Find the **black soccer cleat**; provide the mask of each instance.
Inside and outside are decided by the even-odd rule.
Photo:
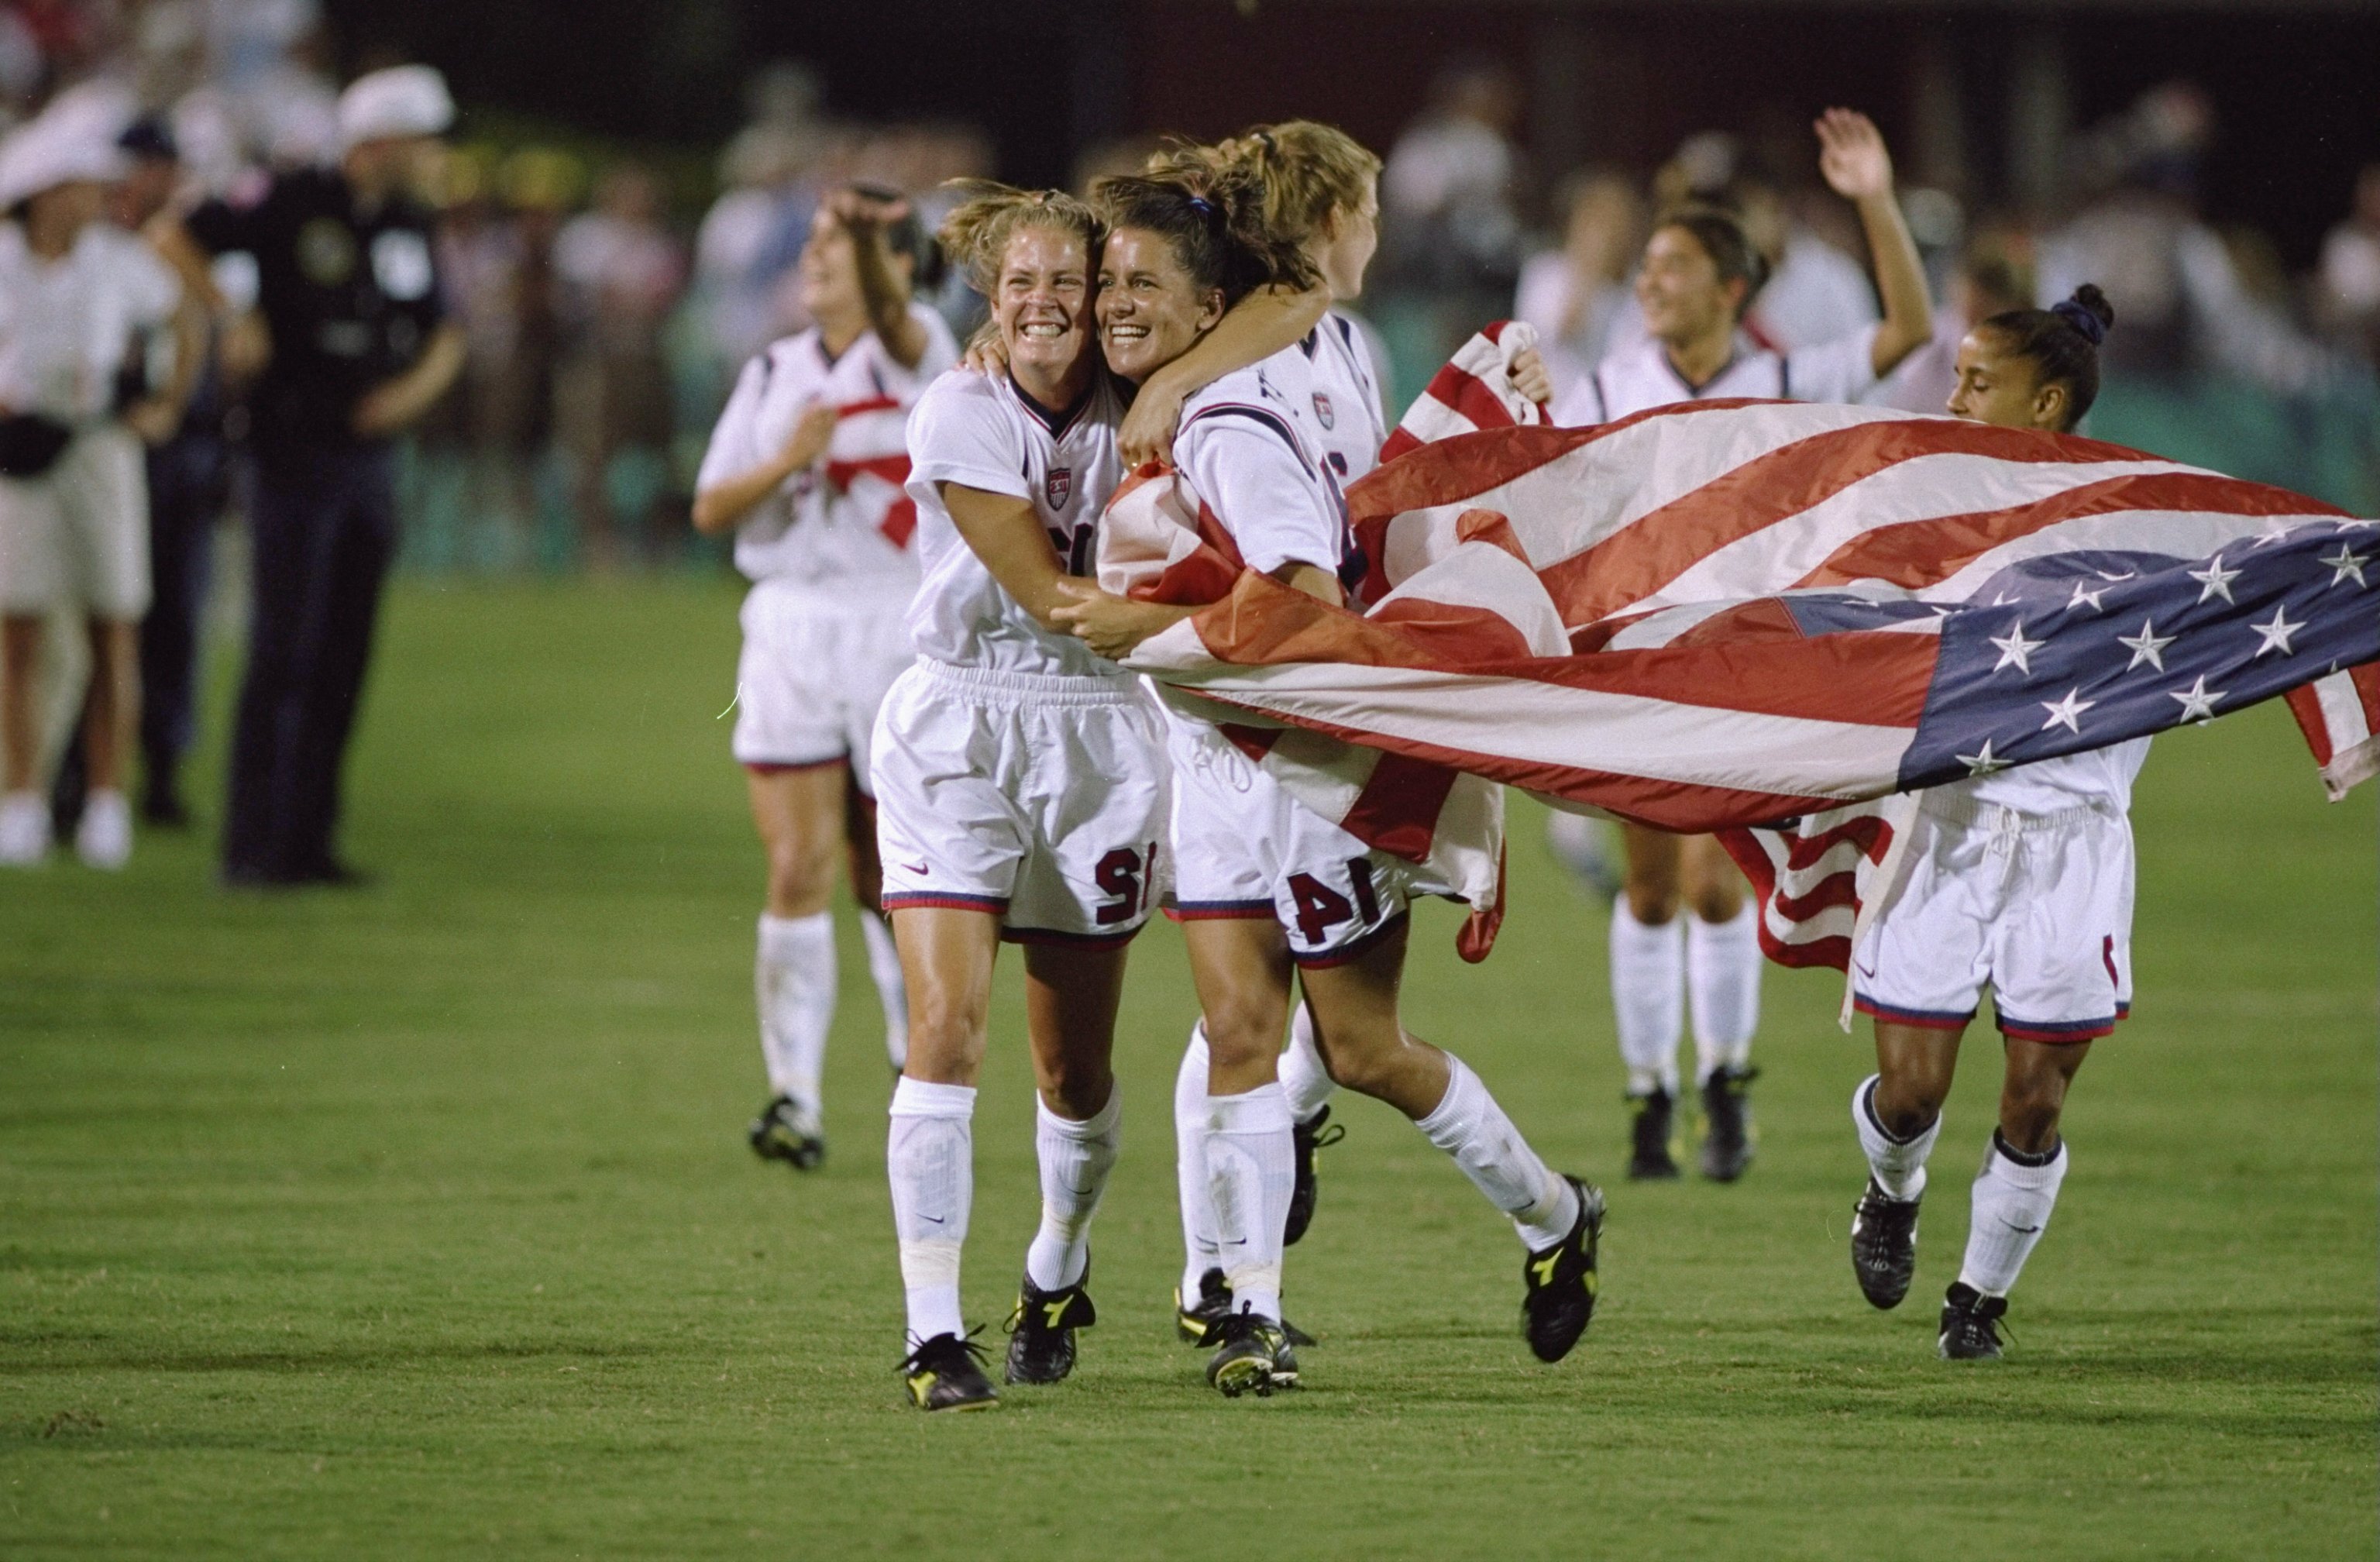
[[[1913,1279],[1920,1199],[1899,1200],[1889,1197],[1872,1176],[1864,1193],[1855,1205],[1851,1229],[1851,1255],[1855,1276],[1864,1297],[1875,1307],[1887,1310],[1896,1307],[1904,1298]]]
[[[1606,1204],[1600,1190],[1567,1174],[1565,1178],[1578,1196],[1581,1210],[1570,1232],[1552,1247],[1531,1252],[1524,1262],[1524,1326],[1532,1351],[1544,1362],[1559,1361],[1572,1348],[1590,1324],[1598,1294],[1597,1250]]]
[[[1220,1268],[1210,1268],[1202,1274],[1200,1300],[1195,1307],[1184,1307],[1182,1294],[1177,1287],[1174,1295],[1177,1338],[1196,1348],[1215,1344],[1214,1325],[1232,1312],[1233,1295]],[[1281,1326],[1290,1345],[1303,1348],[1317,1344],[1314,1337],[1284,1319]]]
[[[1305,1235],[1315,1212],[1318,1191],[1315,1163],[1316,1151],[1339,1142],[1344,1136],[1344,1126],[1329,1126],[1330,1108],[1325,1104],[1309,1122],[1293,1124],[1293,1135],[1296,1174],[1284,1227],[1284,1246],[1294,1244]]]
[[[1682,1171],[1675,1158],[1673,1132],[1674,1100],[1666,1090],[1658,1088],[1648,1094],[1632,1094],[1625,1098],[1631,1114],[1632,1157],[1626,1173],[1632,1180],[1665,1180],[1680,1178]]]
[[[983,1369],[985,1351],[972,1341],[945,1332],[919,1344],[900,1365],[907,1390],[916,1407],[929,1412],[985,1409],[998,1407],[998,1396]]]
[[[1985,1297],[1962,1283],[1954,1283],[1948,1290],[1941,1315],[1937,1347],[1940,1357],[1947,1360],[1999,1360],[2002,1355],[2001,1322],[2007,1310],[2006,1297]]]
[[[1005,1364],[1006,1383],[1041,1385],[1059,1383],[1070,1373],[1076,1361],[1075,1330],[1096,1324],[1096,1310],[1087,1291],[1087,1263],[1083,1277],[1073,1286],[1045,1292],[1035,1286],[1027,1274],[1021,1281],[1016,1308],[1006,1324],[1010,1337]]]
[[[1235,1398],[1251,1392],[1262,1397],[1298,1385],[1298,1365],[1283,1326],[1251,1312],[1228,1312],[1214,1324],[1212,1336],[1220,1347],[1207,1367],[1208,1381],[1227,1397]]]
[[[1748,1096],[1749,1084],[1759,1075],[1756,1068],[1734,1067],[1717,1069],[1701,1087],[1704,1119],[1699,1169],[1706,1179],[1729,1183],[1741,1178],[1752,1161],[1754,1133]]]
[[[781,1094],[771,1099],[749,1126],[747,1138],[756,1154],[765,1160],[783,1160],[800,1171],[813,1170],[824,1161],[825,1146],[815,1117],[803,1112],[789,1096]]]

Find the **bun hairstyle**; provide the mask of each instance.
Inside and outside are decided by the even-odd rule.
[[[1361,210],[1382,168],[1381,159],[1340,128],[1301,118],[1257,128],[1210,147],[1186,148],[1159,159],[1158,167],[1186,164],[1203,166],[1216,174],[1229,169],[1252,177],[1262,188],[1262,221],[1270,233],[1302,245],[1328,232],[1338,215]]]
[[[1693,237],[1713,262],[1721,286],[1741,278],[1747,286],[1737,309],[1739,318],[1758,294],[1769,276],[1768,262],[1736,217],[1714,206],[1687,206],[1664,214],[1656,224],[1656,231],[1668,228],[1681,229]]]
[[[2099,348],[2115,321],[2114,309],[2097,285],[2084,284],[2068,299],[2046,309],[2021,309],[1988,317],[1978,328],[1991,333],[2003,354],[2034,363],[2040,384],[2062,384],[2068,389],[2067,430],[2071,430],[2090,409],[2099,390]]]
[[[908,256],[912,262],[912,286],[917,292],[930,289],[940,283],[944,267],[941,250],[917,219],[913,204],[898,220],[884,224],[880,232],[890,253]],[[907,202],[907,192],[892,186],[869,180],[853,180],[844,188],[871,201],[884,203]]]
[[[1176,154],[1143,175],[1109,177],[1096,185],[1093,198],[1110,232],[1132,226],[1165,237],[1177,260],[1201,288],[1221,288],[1227,307],[1257,287],[1279,284],[1301,292],[1318,285],[1318,275],[1298,242],[1269,228],[1265,219],[1266,188],[1248,168],[1202,157]]]
[[[964,199],[945,218],[939,231],[940,243],[953,263],[963,267],[969,285],[988,299],[995,296],[1007,246],[1016,231],[1032,226],[1069,233],[1084,245],[1087,280],[1095,272],[1106,228],[1089,204],[1062,190],[1049,189],[1028,191],[985,179],[956,179],[942,186]]]

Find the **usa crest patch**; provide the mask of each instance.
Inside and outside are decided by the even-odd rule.
[[[1072,487],[1071,468],[1059,467],[1050,470],[1045,481],[1045,494],[1048,505],[1052,509],[1062,509],[1071,494]]]
[[[1324,431],[1330,431],[1335,428],[1335,413],[1330,399],[1325,393],[1315,391],[1312,397],[1315,413]]]

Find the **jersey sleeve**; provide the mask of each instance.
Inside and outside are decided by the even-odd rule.
[[[759,468],[766,454],[758,448],[758,423],[760,404],[771,369],[766,351],[748,361],[742,372],[712,432],[698,470],[696,485],[698,492]]]
[[[974,489],[1030,500],[1032,495],[1021,438],[1014,421],[999,405],[990,383],[965,372],[953,372],[935,382],[910,414],[907,436],[911,464],[910,485],[954,482]]]
[[[1332,493],[1281,416],[1268,409],[1232,406],[1196,413],[1175,444],[1178,464],[1192,486],[1231,531],[1247,567],[1269,574],[1290,563],[1304,563],[1335,573],[1342,557],[1344,523]]]
[[[1797,349],[1785,356],[1785,392],[1793,399],[1811,402],[1843,403],[1855,401],[1876,383],[1872,348],[1879,325],[1871,324],[1840,338]]]

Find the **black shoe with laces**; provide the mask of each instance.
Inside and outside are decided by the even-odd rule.
[[[1920,1199],[1896,1200],[1888,1195],[1872,1176],[1865,1191],[1856,1203],[1851,1228],[1851,1252],[1855,1276],[1865,1299],[1877,1309],[1893,1309],[1904,1299],[1913,1278]]]
[[[1174,1294],[1177,1337],[1195,1348],[1215,1344],[1214,1327],[1220,1319],[1233,1312],[1233,1295],[1220,1268],[1208,1268],[1200,1277],[1200,1299],[1195,1306],[1185,1306],[1178,1287]],[[1281,1325],[1290,1345],[1303,1348],[1316,1344],[1314,1337],[1284,1319]]]
[[[1021,1280],[1017,1304],[1006,1324],[1010,1338],[1005,1365],[1006,1383],[1045,1385],[1060,1382],[1069,1374],[1076,1361],[1075,1330],[1097,1323],[1096,1310],[1087,1291],[1087,1263],[1083,1275],[1075,1285],[1046,1292],[1034,1285],[1028,1274]]]
[[[1704,1115],[1704,1133],[1699,1167],[1705,1178],[1730,1183],[1742,1176],[1753,1159],[1753,1128],[1747,1091],[1759,1071],[1750,1067],[1732,1067],[1717,1069],[1701,1088]]]
[[[783,1160],[801,1171],[813,1170],[823,1162],[825,1147],[815,1118],[800,1110],[789,1096],[781,1094],[771,1099],[747,1128],[747,1141],[757,1155],[765,1160]]]
[[[918,1344],[900,1365],[911,1401],[925,1411],[970,1410],[997,1408],[999,1398],[984,1370],[984,1350],[971,1339],[945,1333]]]
[[[1524,1330],[1534,1353],[1543,1361],[1558,1361],[1569,1353],[1590,1324],[1598,1294],[1597,1250],[1606,1204],[1601,1190],[1577,1178],[1564,1176],[1579,1198],[1580,1212],[1568,1235],[1551,1247],[1531,1252],[1524,1262]]]
[[[1344,1126],[1329,1126],[1330,1109],[1326,1104],[1308,1122],[1293,1124],[1294,1181],[1284,1228],[1284,1245],[1293,1245],[1303,1237],[1314,1216],[1318,1193],[1315,1159],[1317,1150],[1338,1143],[1344,1136]]]
[[[1682,1174],[1673,1151],[1673,1099],[1666,1090],[1658,1088],[1647,1094],[1631,1094],[1625,1098],[1631,1114],[1632,1157],[1626,1173],[1632,1180],[1676,1180]]]
[[[1207,1367],[1207,1380],[1228,1398],[1252,1392],[1265,1397],[1277,1390],[1297,1387],[1299,1367],[1283,1326],[1249,1312],[1228,1312],[1215,1324],[1210,1335],[1220,1347]]]
[[[1948,1290],[1941,1315],[1937,1349],[1945,1360],[1999,1360],[2002,1355],[2001,1324],[2008,1307],[2006,1297],[1985,1297],[1962,1283],[1954,1283]]]

